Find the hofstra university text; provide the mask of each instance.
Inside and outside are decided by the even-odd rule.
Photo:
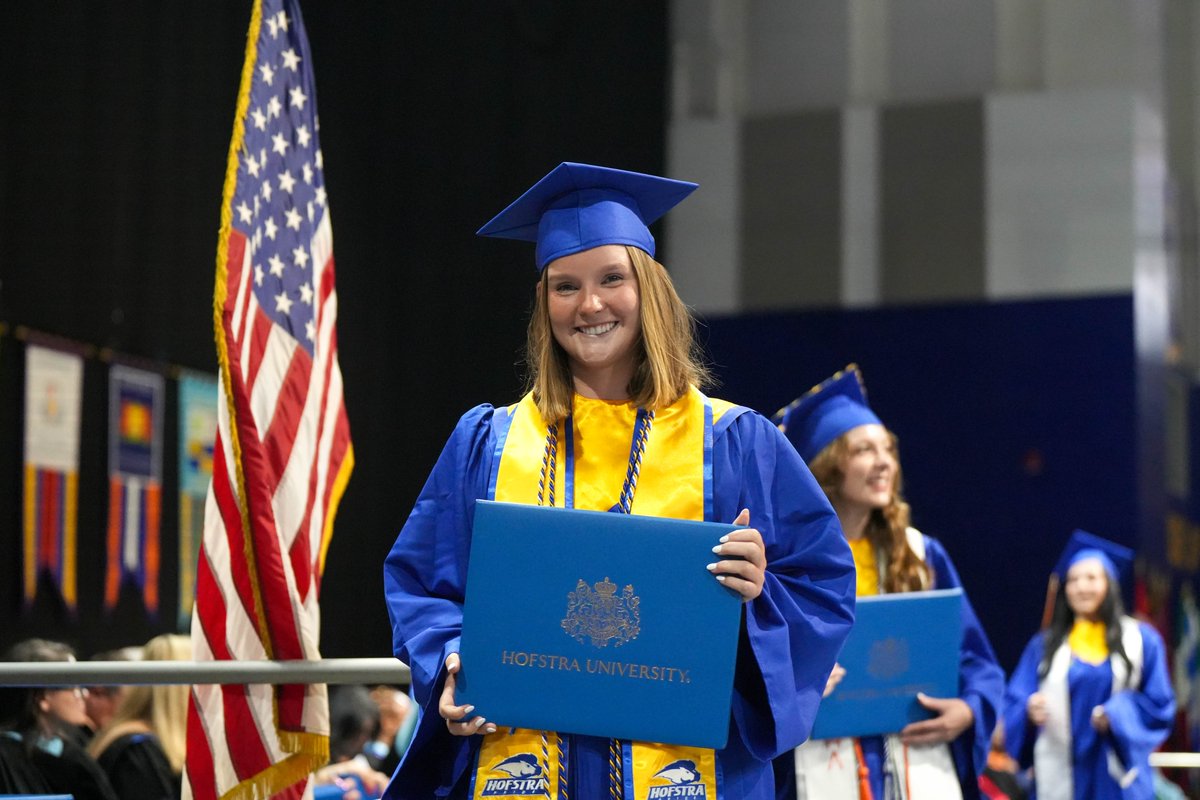
[[[582,662],[576,658],[541,653],[503,650],[501,657],[502,665],[551,670],[583,672],[627,678],[667,682],[690,683],[689,671],[668,666],[639,664],[630,662],[586,659]]]

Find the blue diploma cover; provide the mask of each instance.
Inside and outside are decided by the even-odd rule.
[[[961,588],[864,597],[857,600],[855,622],[837,661],[847,673],[830,695],[821,701],[811,737],[817,739],[863,736],[896,733],[908,724],[934,716],[915,699],[918,692],[938,698],[957,697],[961,637]]]
[[[475,713],[499,725],[720,749],[726,744],[741,610],[741,596],[719,584],[705,566],[719,559],[711,550],[735,525],[481,501],[476,506],[461,638],[462,669],[457,678],[456,702],[475,705]]]

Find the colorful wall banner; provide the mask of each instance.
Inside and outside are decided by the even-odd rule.
[[[218,384],[215,377],[196,373],[184,373],[179,380],[179,423],[179,607],[178,630],[189,631],[195,592],[196,563],[203,534],[205,505],[212,477],[212,463],[217,424]]]
[[[152,615],[157,614],[159,603],[158,591],[162,453],[162,418],[164,410],[164,380],[159,374],[122,365],[112,365],[109,377],[109,460],[110,494],[107,539],[107,566],[105,583],[104,606],[109,612],[115,608],[121,584],[128,580],[142,590],[145,606]]]
[[[26,350],[23,535],[24,540],[23,603],[27,609],[35,599],[40,574],[47,573],[58,589],[68,610],[73,613],[77,607],[76,576],[77,505],[83,362],[79,355],[30,344]]]

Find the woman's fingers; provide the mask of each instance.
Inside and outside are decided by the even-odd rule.
[[[713,547],[713,552],[722,559],[707,566],[708,570],[714,573],[718,581],[737,592],[747,602],[755,599],[761,594],[765,579],[766,560],[765,549],[760,531],[752,528],[741,528],[721,537],[717,545]],[[732,524],[749,525],[749,511],[744,508]]]
[[[491,733],[496,731],[495,724],[488,724],[483,716],[469,716],[474,709],[474,705],[460,705],[455,703],[454,693],[456,685],[456,674],[461,667],[458,654],[451,654],[446,660],[447,677],[439,701],[438,712],[446,721],[447,727],[451,734],[458,736],[469,736],[479,733]]]
[[[708,565],[709,572],[713,572],[719,582],[738,593],[747,602],[756,599],[761,593],[765,578],[766,557],[760,534],[755,529],[741,529],[722,537],[723,541],[713,548],[713,552],[722,558],[718,561]]]

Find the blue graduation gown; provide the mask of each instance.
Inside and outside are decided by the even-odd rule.
[[[974,715],[974,723],[949,744],[964,800],[979,798],[978,777],[985,767],[991,737],[997,718],[1004,689],[1004,675],[964,588],[961,607],[962,635],[960,657],[958,697],[967,703]],[[962,582],[948,554],[938,540],[924,535],[925,561],[933,573],[935,590],[962,588]],[[866,737],[860,741],[870,773],[873,796],[882,799],[884,784],[884,750],[882,737]]]
[[[751,511],[751,523],[764,537],[768,567],[762,595],[746,606],[736,665],[729,743],[718,755],[727,798],[766,799],[775,796],[771,760],[808,737],[825,681],[853,621],[854,566],[837,519],[823,493],[787,439],[760,414],[736,408],[722,416],[713,430],[713,519],[731,522],[743,507]],[[437,710],[447,655],[458,651],[474,501],[489,497],[497,440],[493,419],[506,411],[482,404],[463,416],[443,451],[384,565],[384,580],[396,656],[412,668],[413,694],[423,713],[413,740],[384,797],[395,800],[466,796],[469,767],[481,737],[451,737]],[[570,793],[575,800],[607,797],[607,783],[588,780],[593,770],[589,737],[572,737],[572,752],[580,755]]]
[[[1169,735],[1174,720],[1175,704],[1162,639],[1153,627],[1138,621],[1143,643],[1143,662],[1141,686],[1112,695],[1113,675],[1110,660],[1094,666],[1073,657],[1067,676],[1071,723],[1074,797],[1080,800],[1148,800],[1154,796],[1149,754]],[[1044,635],[1040,632],[1031,639],[1011,677],[1005,694],[1003,712],[1007,749],[1023,768],[1034,766],[1033,757],[1038,728],[1029,722],[1026,709],[1029,697],[1039,690],[1038,668],[1044,653]],[[1126,768],[1138,768],[1137,776],[1129,787],[1123,791],[1109,773],[1106,755],[1109,748],[1114,750]],[[1093,707],[1103,705],[1111,723],[1110,735],[1102,736],[1092,727],[1090,719]]]

